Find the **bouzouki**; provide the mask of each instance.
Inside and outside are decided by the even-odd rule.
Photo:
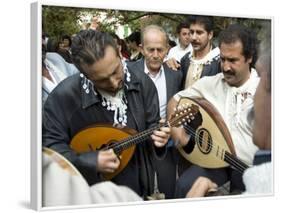
[[[195,115],[195,119],[190,123],[184,123],[183,126],[188,133],[188,134],[192,136],[188,144],[188,148],[179,147],[178,149],[182,156],[189,161],[194,164],[206,168],[221,168],[229,166],[229,165],[241,173],[243,173],[249,166],[242,161],[236,157],[235,151],[231,136],[227,127],[219,112],[215,108],[211,103],[204,99],[192,98],[181,98],[178,104],[178,108],[183,105],[193,105],[198,106],[199,112]],[[191,124],[197,120],[199,116],[201,116],[200,124],[195,129],[191,127]]]
[[[153,133],[154,130],[158,130],[162,127],[170,126],[171,127],[176,127],[180,126],[184,122],[191,122],[194,117],[198,111],[198,106],[191,104],[189,105],[185,105],[181,110],[177,111],[172,115],[170,120],[159,124],[154,127],[139,133],[129,128],[125,127],[121,129],[114,127],[111,125],[104,125],[100,124],[92,126],[82,130],[75,135],[72,139],[70,145],[72,149],[78,153],[93,151],[113,149],[114,153],[119,157],[120,161],[120,165],[118,169],[113,173],[102,174],[105,180],[110,180],[118,174],[125,168],[132,156],[134,152],[136,144],[146,141]]]

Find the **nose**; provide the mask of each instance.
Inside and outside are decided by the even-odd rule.
[[[230,66],[230,65],[227,61],[226,59],[225,61],[221,61],[222,70],[225,72],[229,71],[230,69],[231,71]]]
[[[119,86],[119,82],[120,82],[118,78],[114,77],[111,77],[109,83],[111,84],[109,85],[111,89],[112,88],[114,90],[116,90]]]
[[[190,33],[190,39],[193,41],[197,39],[197,37],[196,33]]]
[[[152,53],[153,58],[158,58],[159,54],[158,50],[156,48]]]

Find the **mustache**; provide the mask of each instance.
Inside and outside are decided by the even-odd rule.
[[[192,45],[200,45],[200,43],[196,42],[191,42]]]
[[[224,75],[232,76],[236,75],[234,74],[236,73],[230,70],[226,71],[222,70],[222,71]]]

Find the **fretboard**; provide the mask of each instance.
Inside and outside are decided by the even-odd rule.
[[[224,161],[226,162],[236,169],[236,170],[242,174],[243,174],[244,171],[248,168],[250,167],[242,161],[232,154],[226,151],[225,150]]]
[[[164,124],[158,124],[158,125],[154,127],[144,131],[136,135],[132,136],[129,137],[125,139],[118,142],[118,143],[108,147],[108,149],[112,148],[117,155],[121,153],[123,151],[131,147],[148,139],[153,133],[153,131],[158,130],[162,127],[167,126],[167,123],[162,123]]]

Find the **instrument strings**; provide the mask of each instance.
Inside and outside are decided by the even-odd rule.
[[[243,173],[246,168],[247,170],[248,166],[243,162],[234,156],[230,153],[222,149],[221,151],[218,151],[218,154],[225,154],[224,157],[226,162],[233,166],[238,172]],[[187,125],[183,125],[183,128],[189,132],[192,136],[196,137],[196,132],[191,127]],[[213,148],[215,144],[213,145],[211,142],[207,141],[206,141],[202,138],[201,137],[202,143],[204,143],[211,147],[211,149]],[[174,122],[178,122],[181,118],[182,117],[178,117]],[[172,122],[171,123],[172,125]]]
[[[132,136],[129,137],[123,140],[119,141],[120,142],[116,144],[112,144],[105,148],[108,149],[114,149],[115,153],[119,154],[120,153],[125,149],[144,140],[153,133],[154,130],[157,130],[161,128],[161,127],[165,127],[172,126],[170,127],[177,126],[176,123],[176,121],[180,118],[174,117],[169,121],[167,122],[161,123],[155,126],[136,135]],[[170,121],[170,125],[169,124]]]
[[[126,149],[135,144],[144,140],[153,133],[153,131],[162,128],[160,127],[168,126],[168,122],[167,122],[156,125],[156,126],[151,128],[136,135],[132,136],[129,137],[123,140],[119,141],[119,143],[108,145],[107,149],[113,148],[116,153],[117,154],[121,153],[124,149]],[[222,155],[224,154],[225,161],[235,168],[235,169],[241,173],[243,173],[245,169],[249,168],[246,164],[234,156],[230,153],[222,149],[222,150],[218,152],[218,153]],[[184,130],[188,130],[189,134],[195,137],[196,137],[196,131],[194,131],[191,127],[187,125],[183,125]],[[176,126],[177,121],[181,119],[181,117],[178,118],[176,117],[170,121],[170,125],[172,126]],[[216,145],[212,143],[201,138],[202,142],[206,144],[212,148]]]
[[[112,144],[106,148],[109,149],[114,149],[114,151],[118,154],[124,150],[124,149],[128,148],[133,145],[146,139],[152,134],[154,130],[160,129],[161,127],[168,126],[168,123],[166,122],[156,125],[156,126],[151,128],[136,135],[131,136],[123,140],[119,141],[120,142],[116,144]]]
[[[241,173],[243,173],[246,168],[247,170],[248,166],[243,162],[234,156],[230,153],[222,149],[219,153],[222,154],[224,154],[226,162],[227,162],[233,166],[237,170]],[[189,134],[195,137],[196,136],[196,132],[190,127],[187,125],[183,125],[183,128],[188,131]],[[202,138],[202,142],[205,143],[212,148],[213,148],[215,144],[214,145],[208,141],[207,141]]]

